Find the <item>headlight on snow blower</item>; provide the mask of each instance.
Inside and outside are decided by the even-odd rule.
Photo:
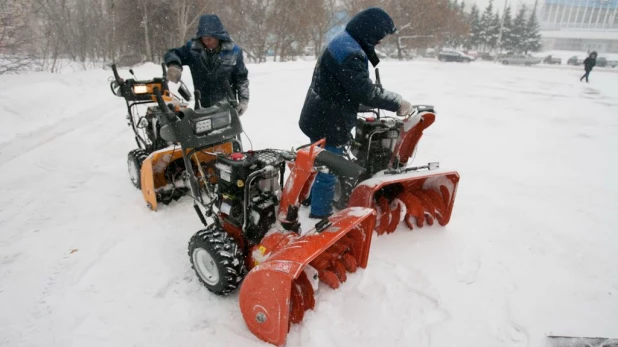
[[[136,85],[134,86],[133,87],[133,93],[137,95],[140,94],[147,94],[148,92],[148,87],[145,85]]]
[[[209,132],[227,127],[231,124],[231,117],[230,112],[226,111],[203,117],[196,119],[192,122],[194,129],[196,135],[202,135]]]

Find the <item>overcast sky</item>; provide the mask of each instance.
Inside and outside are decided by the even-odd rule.
[[[488,4],[490,0],[464,0],[466,4],[467,9],[475,3],[481,8],[485,8]],[[534,5],[534,0],[508,0],[508,2],[512,8],[517,8],[521,4],[531,5],[530,6]],[[494,9],[497,7],[501,12],[504,7],[504,0],[493,0]],[[544,0],[539,0],[539,8],[542,4]]]

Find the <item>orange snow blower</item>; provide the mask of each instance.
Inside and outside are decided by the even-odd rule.
[[[243,150],[240,135],[243,130],[236,110],[237,102],[234,97],[229,84],[225,86],[228,94],[228,99],[206,108],[201,108],[199,91],[195,90],[195,110],[189,108],[187,102],[192,99],[188,88],[180,79],[178,91],[179,97],[171,92],[166,79],[166,65],[162,64],[162,76],[148,80],[126,79],[121,78],[116,65],[111,65],[114,76],[110,83],[112,93],[125,99],[128,112],[127,116],[128,124],[133,130],[138,148],[129,152],[127,158],[129,176],[134,186],[141,190],[147,206],[156,211],[159,203],[168,204],[173,200],[177,200],[189,191],[185,165],[182,153],[177,142],[167,140],[162,131],[162,123],[158,120],[170,112],[174,113],[179,117],[191,119],[190,124],[180,123],[186,133],[190,127],[197,126],[202,146],[206,141],[211,147],[194,153],[190,159],[195,171],[207,179],[214,180],[214,168],[211,164],[215,158],[210,152],[221,152],[230,153]],[[145,114],[140,114],[139,106],[147,108]],[[198,161],[202,167],[197,169]],[[134,77],[134,72],[129,70]]]
[[[417,152],[419,142],[425,130],[435,122],[436,116],[434,106],[416,105],[410,114],[404,117],[391,117],[383,115],[376,109],[363,108],[359,111],[368,115],[359,114],[353,141],[346,159],[354,162],[365,169],[356,182],[344,177],[338,177],[335,192],[334,206],[339,209],[350,207],[363,207],[374,208],[379,212],[376,230],[379,235],[394,232],[402,220],[410,228],[432,225],[436,222],[444,227],[450,220],[460,176],[457,171],[440,170],[437,161],[421,166],[408,166]],[[380,87],[379,72],[376,68],[376,84]]]
[[[333,160],[334,154],[323,149],[323,140],[294,152],[271,149],[229,153],[212,151],[212,136],[203,136],[204,122],[217,123],[218,114],[201,114],[189,111],[175,112],[171,110],[157,114],[163,140],[179,144],[194,208],[205,228],[197,232],[189,241],[188,252],[191,264],[201,283],[210,291],[218,295],[228,295],[240,287],[240,308],[248,328],[260,339],[278,345],[284,344],[291,324],[300,322],[306,310],[314,308],[314,294],[320,281],[334,289],[347,280],[347,274],[366,267],[376,216],[374,209],[358,207],[346,209],[302,231],[298,216],[300,201],[306,199],[318,171],[328,171],[353,179],[365,170],[351,162]],[[205,174],[199,153],[207,156],[210,161],[205,164],[214,169],[211,176]],[[296,163],[284,183],[285,172],[288,162]],[[158,102],[162,103],[161,91],[154,89]]]

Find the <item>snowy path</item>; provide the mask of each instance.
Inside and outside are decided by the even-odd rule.
[[[618,193],[616,151],[618,144],[618,74],[594,71],[590,85],[578,83],[579,71],[501,66],[488,63],[454,64],[420,61],[404,63],[386,62],[381,66],[382,84],[416,102],[436,105],[437,122],[425,132],[415,164],[439,160],[444,168],[458,170],[462,176],[451,223],[445,228],[430,228],[410,231],[403,228],[392,236],[374,237],[368,268],[353,275],[338,291],[321,290],[315,312],[309,312],[301,325],[292,327],[288,346],[543,346],[545,334],[618,337]],[[134,142],[125,121],[124,101],[111,95],[106,81],[110,71],[91,71],[65,75],[0,76],[0,110],[4,126],[0,135],[0,232],[0,346],[264,346],[245,328],[235,297],[217,298],[200,286],[189,264],[186,248],[190,236],[201,227],[186,198],[155,213],[146,209],[140,194],[128,181],[125,159]],[[289,148],[307,142],[296,125],[313,67],[311,62],[250,65],[252,102],[242,124],[256,147]],[[156,65],[135,68],[137,76],[152,76],[161,73]]]

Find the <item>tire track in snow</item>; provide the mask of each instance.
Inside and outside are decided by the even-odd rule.
[[[115,248],[120,244],[120,240],[108,240],[98,247],[95,256],[87,263],[76,277],[74,281],[75,285],[79,288],[84,286],[84,280],[92,271],[104,258],[109,252]]]
[[[111,116],[112,112],[118,109],[118,105],[107,100],[105,100],[91,107],[76,112],[75,115],[60,120],[52,126],[41,129],[27,135],[22,136],[5,143],[0,143],[0,168],[11,162],[11,161],[36,149],[64,135],[91,125],[93,121],[105,117]]]
[[[95,126],[95,121],[114,116],[118,107],[113,103],[103,101],[91,107],[75,112],[74,116],[61,119],[54,125],[48,128],[44,128],[27,135],[17,138],[9,142],[0,144],[0,169],[5,169],[11,161],[18,158],[58,139],[67,134]],[[18,241],[27,235],[23,230],[12,230],[4,225],[10,225],[10,221],[19,218],[30,221],[31,217],[36,219],[38,215],[32,205],[37,201],[39,195],[43,193],[47,186],[43,185],[42,188],[27,190],[0,190],[0,225],[4,230],[11,233],[0,236],[0,249]],[[47,158],[35,158],[34,165],[49,173],[60,171],[57,167],[50,166],[43,162]]]
[[[26,330],[22,337],[20,345],[24,345],[27,341],[27,337],[33,333],[44,324],[47,325],[53,320],[45,318],[52,314],[53,308],[49,300],[53,293],[53,289],[60,278],[64,275],[64,271],[68,264],[69,260],[72,256],[71,252],[67,252],[57,263],[48,277],[46,283],[38,297],[34,308],[26,323]]]

